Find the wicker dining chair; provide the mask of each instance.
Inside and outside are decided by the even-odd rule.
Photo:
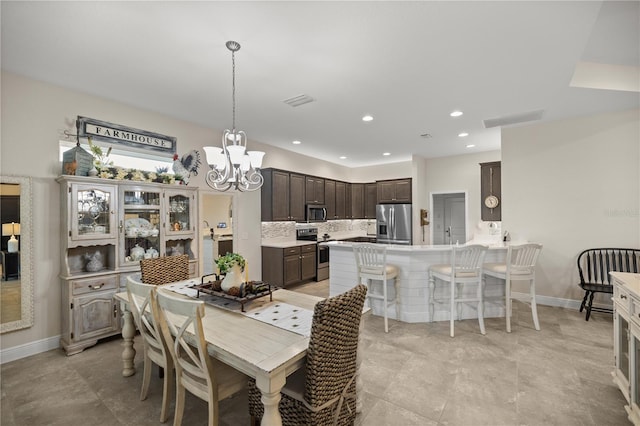
[[[140,260],[141,280],[144,284],[160,285],[189,279],[189,256],[185,254],[176,256],[167,256]]]
[[[144,369],[140,399],[144,401],[147,397],[151,378],[152,364],[154,363],[165,371],[163,379],[163,394],[160,421],[164,422],[168,419],[170,398],[174,385],[174,371],[173,360],[158,324],[157,312],[153,311],[151,301],[151,293],[156,291],[156,286],[139,282],[129,275],[127,279],[127,291],[133,318],[142,338],[143,345]]]
[[[360,284],[340,295],[318,302],[315,306],[305,369],[301,369],[289,376],[281,394],[279,409],[284,425],[353,425],[356,414],[356,357],[361,317],[367,290],[365,285]],[[249,410],[254,426],[264,413],[260,390],[256,386],[255,380],[249,379]]]

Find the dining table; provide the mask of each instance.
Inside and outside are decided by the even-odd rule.
[[[264,409],[261,425],[279,426],[283,423],[278,408],[281,397],[280,393],[289,375],[305,366],[309,337],[253,318],[237,309],[231,310],[209,303],[205,303],[205,314],[202,320],[209,355],[255,379],[257,387],[261,392]],[[128,377],[135,374],[134,360],[136,352],[134,345],[136,330],[132,314],[129,308],[128,292],[119,292],[115,297],[119,301],[123,320],[122,334],[123,342],[122,362],[123,366],[122,375]],[[315,304],[324,298],[284,289],[278,289],[272,292],[269,305],[281,303],[285,306],[292,306],[313,312]],[[173,283],[157,287],[168,289],[200,282],[199,277],[179,283]],[[356,407],[356,411],[360,411],[363,402],[359,391]],[[357,373],[356,380],[356,388],[363,388],[361,379]],[[359,368],[362,356],[359,350],[357,363]],[[311,314],[307,328],[310,331]]]

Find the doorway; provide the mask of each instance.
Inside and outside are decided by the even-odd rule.
[[[458,191],[460,192],[431,193],[431,205],[432,217],[431,238],[432,244],[438,245],[457,244],[464,244],[467,240],[466,234],[467,212],[467,195],[466,191]]]
[[[233,206],[235,197],[231,194],[221,194],[217,192],[200,190],[200,204],[201,208],[200,215],[201,220],[199,225],[201,245],[200,256],[201,274],[206,275],[214,273],[217,269],[215,262],[216,258],[228,252],[233,252],[235,234],[234,229],[236,229],[233,219]]]

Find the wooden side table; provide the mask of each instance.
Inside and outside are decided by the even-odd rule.
[[[19,279],[20,275],[20,253],[18,252],[13,253],[6,251],[2,251],[0,256],[2,264],[2,279],[6,281],[10,279]]]

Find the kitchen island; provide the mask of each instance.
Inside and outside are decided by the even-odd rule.
[[[451,245],[387,245],[387,263],[395,265],[399,268],[398,281],[399,295],[398,300],[400,318],[396,318],[395,308],[390,307],[388,314],[390,318],[412,323],[430,322],[428,298],[428,269],[430,265],[437,264],[450,263]],[[330,247],[330,296],[334,296],[350,289],[356,285],[358,280],[352,242],[335,241],[323,243]],[[485,297],[494,300],[485,304],[484,318],[504,317],[505,313],[504,304],[498,299],[504,296],[504,281],[486,277]],[[508,245],[500,243],[490,245],[485,257],[485,262],[505,262]],[[435,305],[434,321],[449,320],[449,307],[442,305]],[[462,319],[478,318],[476,310],[466,304],[462,304]],[[371,307],[374,315],[383,315],[382,301],[374,300]],[[436,298],[448,294],[448,286],[436,286]],[[389,284],[389,297],[393,298],[395,291],[394,286]],[[463,294],[468,291],[475,293],[475,289],[468,287],[462,290]]]

